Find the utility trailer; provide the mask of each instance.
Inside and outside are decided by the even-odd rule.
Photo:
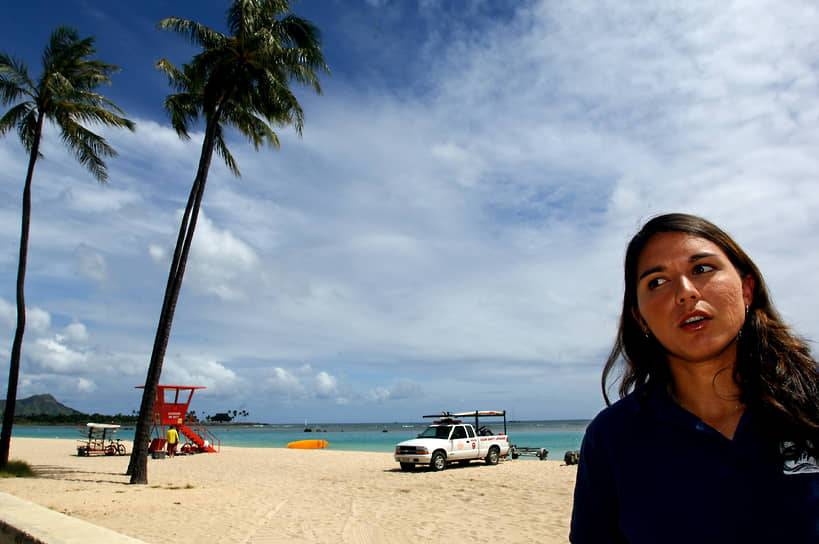
[[[516,459],[522,456],[528,456],[537,457],[541,460],[545,460],[548,455],[548,451],[544,448],[520,447],[513,444],[510,449],[510,454],[512,459]]]

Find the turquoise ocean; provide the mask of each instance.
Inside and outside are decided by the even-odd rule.
[[[284,448],[290,442],[306,439],[320,439],[329,442],[329,449],[388,453],[392,453],[397,442],[414,438],[425,429],[429,421],[403,423],[309,424],[310,432],[306,432],[303,424],[249,424],[205,425],[218,438],[222,446],[264,448]],[[548,459],[562,461],[566,451],[579,450],[588,420],[572,420],[568,421],[519,421],[507,422],[507,432],[511,443],[520,448],[545,448],[549,452]],[[44,426],[14,425],[11,437],[79,439],[78,426]],[[131,426],[123,426],[115,437],[125,440],[133,440],[135,429]],[[503,424],[486,419],[479,422],[497,433],[503,433]],[[538,459],[525,456],[520,459]]]

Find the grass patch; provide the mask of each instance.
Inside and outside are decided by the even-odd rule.
[[[35,477],[36,474],[29,464],[23,461],[11,460],[4,469],[0,470],[0,478],[29,477]]]
[[[189,483],[184,486],[184,487],[176,485],[172,485],[170,484],[165,488],[171,490],[190,489],[194,489],[194,486]]]

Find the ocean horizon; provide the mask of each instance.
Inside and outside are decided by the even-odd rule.
[[[402,441],[414,438],[429,425],[430,421],[418,422],[366,423],[347,423],[279,424],[255,423],[204,424],[219,441],[222,447],[285,448],[289,442],[312,438],[326,440],[329,444],[328,448],[346,451],[361,451],[383,453],[392,453],[396,444]],[[546,449],[550,460],[562,460],[566,451],[578,450],[589,420],[538,420],[507,422],[506,430],[511,443],[520,448]],[[12,430],[12,437],[73,439],[80,441],[80,429],[85,425],[15,425]],[[133,441],[135,429],[133,425],[123,425],[113,437]],[[504,432],[503,422],[481,420],[481,426],[487,426],[496,434]],[[311,431],[305,432],[308,427]]]

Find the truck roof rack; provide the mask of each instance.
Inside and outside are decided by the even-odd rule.
[[[446,411],[442,411],[440,414],[426,415],[422,416],[425,418],[434,418],[451,419],[463,417],[475,417],[475,430],[479,430],[479,417],[503,417],[504,429],[504,434],[507,434],[506,421],[506,411],[484,411],[474,410],[476,411],[462,412],[458,412],[454,413]]]

